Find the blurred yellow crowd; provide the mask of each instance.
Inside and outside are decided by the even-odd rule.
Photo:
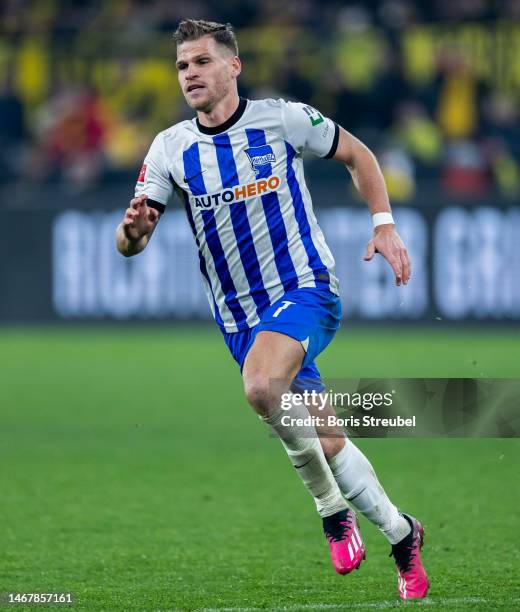
[[[520,126],[517,109],[520,96],[520,22],[498,19],[475,22],[411,22],[400,28],[373,22],[362,12],[340,12],[335,23],[311,25],[286,18],[257,19],[236,29],[244,68],[240,83],[242,94],[251,97],[281,97],[309,102],[369,143],[378,153],[392,198],[405,202],[413,197],[418,179],[433,178],[455,193],[472,193],[490,186],[506,197],[516,197],[520,189]],[[171,34],[181,8],[171,9],[166,1],[147,5],[129,2],[108,2],[92,8],[89,18],[77,23],[66,11],[57,18],[57,3],[43,1],[28,11],[4,10],[0,48],[2,153],[0,164],[4,173],[37,181],[60,177],[82,184],[136,170],[155,132],[193,114],[186,106],[177,83]],[[204,11],[199,2],[192,11]]]

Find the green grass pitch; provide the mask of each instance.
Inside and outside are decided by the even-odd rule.
[[[431,577],[431,592],[426,602],[401,604],[397,600],[395,572],[387,543],[363,517],[360,525],[367,544],[367,560],[355,574],[343,577],[334,574],[313,502],[299,482],[277,440],[272,440],[244,402],[239,374],[218,332],[209,328],[0,330],[0,592],[73,592],[77,598],[74,609],[99,610],[289,609],[300,610],[388,609],[410,607],[445,609],[514,609],[520,607],[519,440],[491,439],[360,440],[391,497],[400,507],[420,517],[427,529],[423,559]],[[454,376],[519,377],[520,342],[516,331],[423,331],[402,329],[342,331],[318,361],[325,377],[433,377]]]

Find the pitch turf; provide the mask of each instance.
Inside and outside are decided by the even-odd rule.
[[[361,525],[369,553],[359,572],[343,578],[334,574],[312,501],[299,483],[277,441],[271,439],[243,401],[238,373],[217,331],[206,329],[140,329],[135,332],[109,329],[0,331],[0,592],[74,592],[78,609],[98,610],[247,609],[374,609],[399,607],[393,565],[386,542],[363,518]],[[513,609],[519,607],[520,538],[518,529],[520,444],[517,440],[363,440],[361,443],[394,501],[423,520],[427,532],[424,558],[432,583],[429,599],[409,606],[443,609]],[[323,371],[330,377],[381,376],[465,376],[518,377],[520,350],[516,332],[433,332],[397,330],[341,333],[319,361]]]

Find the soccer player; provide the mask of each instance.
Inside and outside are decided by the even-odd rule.
[[[284,423],[281,394],[324,389],[314,359],[329,344],[340,324],[341,310],[334,261],[316,219],[304,177],[302,157],[303,152],[344,162],[372,216],[375,233],[369,242],[364,260],[370,261],[376,252],[386,258],[394,271],[397,285],[408,283],[411,274],[409,256],[395,228],[383,178],[374,155],[359,140],[312,107],[279,99],[248,100],[238,97],[237,80],[242,68],[232,26],[188,19],[180,23],[176,32],[178,80],[188,105],[196,111],[196,118],[171,126],[156,136],[142,166],[134,196],[117,231],[117,247],[124,256],[136,255],[146,247],[173,192],[182,200],[198,251],[202,280],[213,314],[228,347],[241,369],[246,397],[251,406],[279,438],[299,476],[316,503],[336,571],[342,575],[357,569],[366,555],[357,520],[349,502],[379,528],[390,543],[397,567],[399,595],[404,599],[426,597],[429,583],[420,558],[424,530],[418,520],[397,510],[380,485],[369,461],[341,430],[329,431]],[[310,407],[293,404],[290,418],[308,418]]]

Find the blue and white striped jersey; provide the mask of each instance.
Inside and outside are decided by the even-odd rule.
[[[313,108],[302,104],[270,99],[253,101],[241,99],[236,112],[223,125],[209,129],[194,119],[176,124],[157,135],[145,159],[136,188],[136,194],[145,193],[163,210],[174,190],[183,202],[199,253],[200,265],[204,285],[214,317],[223,331],[236,332],[255,326],[264,310],[286,292],[298,288],[323,287],[338,294],[338,281],[334,274],[334,260],[316,219],[304,177],[302,155],[305,150],[321,157],[332,157],[337,147],[339,127]]]

